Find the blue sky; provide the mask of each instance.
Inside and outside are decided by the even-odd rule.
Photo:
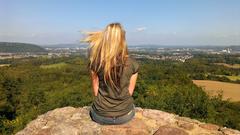
[[[127,41],[129,45],[142,44],[171,45],[240,45],[240,0],[121,0],[117,1],[109,0],[0,0],[0,41],[7,41],[24,42],[40,44],[77,43],[82,39],[82,31],[89,31],[102,30],[108,24],[112,22],[120,22],[124,27],[127,33]]]

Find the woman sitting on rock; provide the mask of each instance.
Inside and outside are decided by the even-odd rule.
[[[87,38],[84,40],[90,44],[89,53],[89,67],[91,74],[92,83],[93,91],[95,98],[91,106],[90,111],[90,115],[93,121],[102,124],[122,124],[127,122],[131,120],[135,115],[135,108],[132,96],[135,86],[138,74],[139,65],[136,60],[128,56],[128,50],[125,37],[125,32],[120,23],[110,23],[103,31],[95,32],[89,32]]]

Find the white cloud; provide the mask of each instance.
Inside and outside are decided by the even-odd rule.
[[[144,31],[148,28],[144,27],[139,27],[135,29],[139,32]]]

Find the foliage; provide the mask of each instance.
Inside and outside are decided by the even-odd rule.
[[[0,42],[0,52],[14,53],[25,52],[45,52],[47,51],[43,48],[39,46],[32,44],[23,43],[11,42]]]
[[[11,134],[15,133],[24,127],[29,122],[34,119],[39,115],[55,108],[69,106],[79,107],[91,104],[94,98],[92,93],[89,74],[87,67],[87,61],[84,57],[72,56],[71,57],[51,58],[29,58],[14,60],[11,61],[11,66],[7,67],[1,67],[0,74],[0,130],[2,134]],[[202,61],[198,59],[192,59],[185,63],[173,61],[159,61],[142,59],[138,61],[140,65],[139,75],[133,97],[136,105],[145,108],[160,109],[169,112],[175,113],[179,115],[198,119],[202,121],[215,123],[224,126],[237,129],[240,129],[240,104],[227,101],[222,101],[221,96],[211,98],[200,88],[193,84],[191,80],[194,74],[194,73],[200,75],[199,78],[207,78],[206,74],[210,71],[219,72],[225,70],[225,68],[218,71],[212,68],[208,61]],[[226,69],[232,74],[238,71]]]
[[[239,80],[237,79],[231,79],[231,77],[237,77],[240,75],[240,71],[239,68],[233,68],[227,67],[223,65],[218,65],[215,63],[224,63],[239,64],[240,62],[239,55],[218,55],[202,54],[198,54],[193,58],[188,60],[184,63],[182,65],[186,71],[187,71],[190,78],[196,80],[213,80],[225,82],[239,83]]]

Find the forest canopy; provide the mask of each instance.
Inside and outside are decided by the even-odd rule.
[[[79,107],[91,105],[94,98],[93,95],[90,82],[89,71],[87,68],[88,61],[85,57],[75,56],[70,57],[50,58],[32,58],[14,59],[7,62],[11,64],[9,67],[1,67],[0,74],[0,129],[2,134],[10,134],[15,133],[25,127],[27,123],[36,118],[37,116],[55,108],[67,106]],[[157,109],[200,120],[240,130],[240,104],[228,101],[222,101],[221,95],[214,97],[209,96],[199,87],[193,84],[192,80],[198,74],[204,74],[209,72],[221,74],[225,72],[232,74],[239,74],[239,70],[231,69],[221,66],[217,69],[213,66],[220,66],[210,64],[207,60],[203,60],[196,58],[188,61],[184,63],[176,61],[161,61],[142,59],[138,59],[140,66],[139,75],[133,96],[135,105],[140,107],[147,108]]]
[[[37,45],[33,44],[25,43],[9,42],[0,42],[0,52],[14,53],[25,52],[48,52],[45,49]]]

